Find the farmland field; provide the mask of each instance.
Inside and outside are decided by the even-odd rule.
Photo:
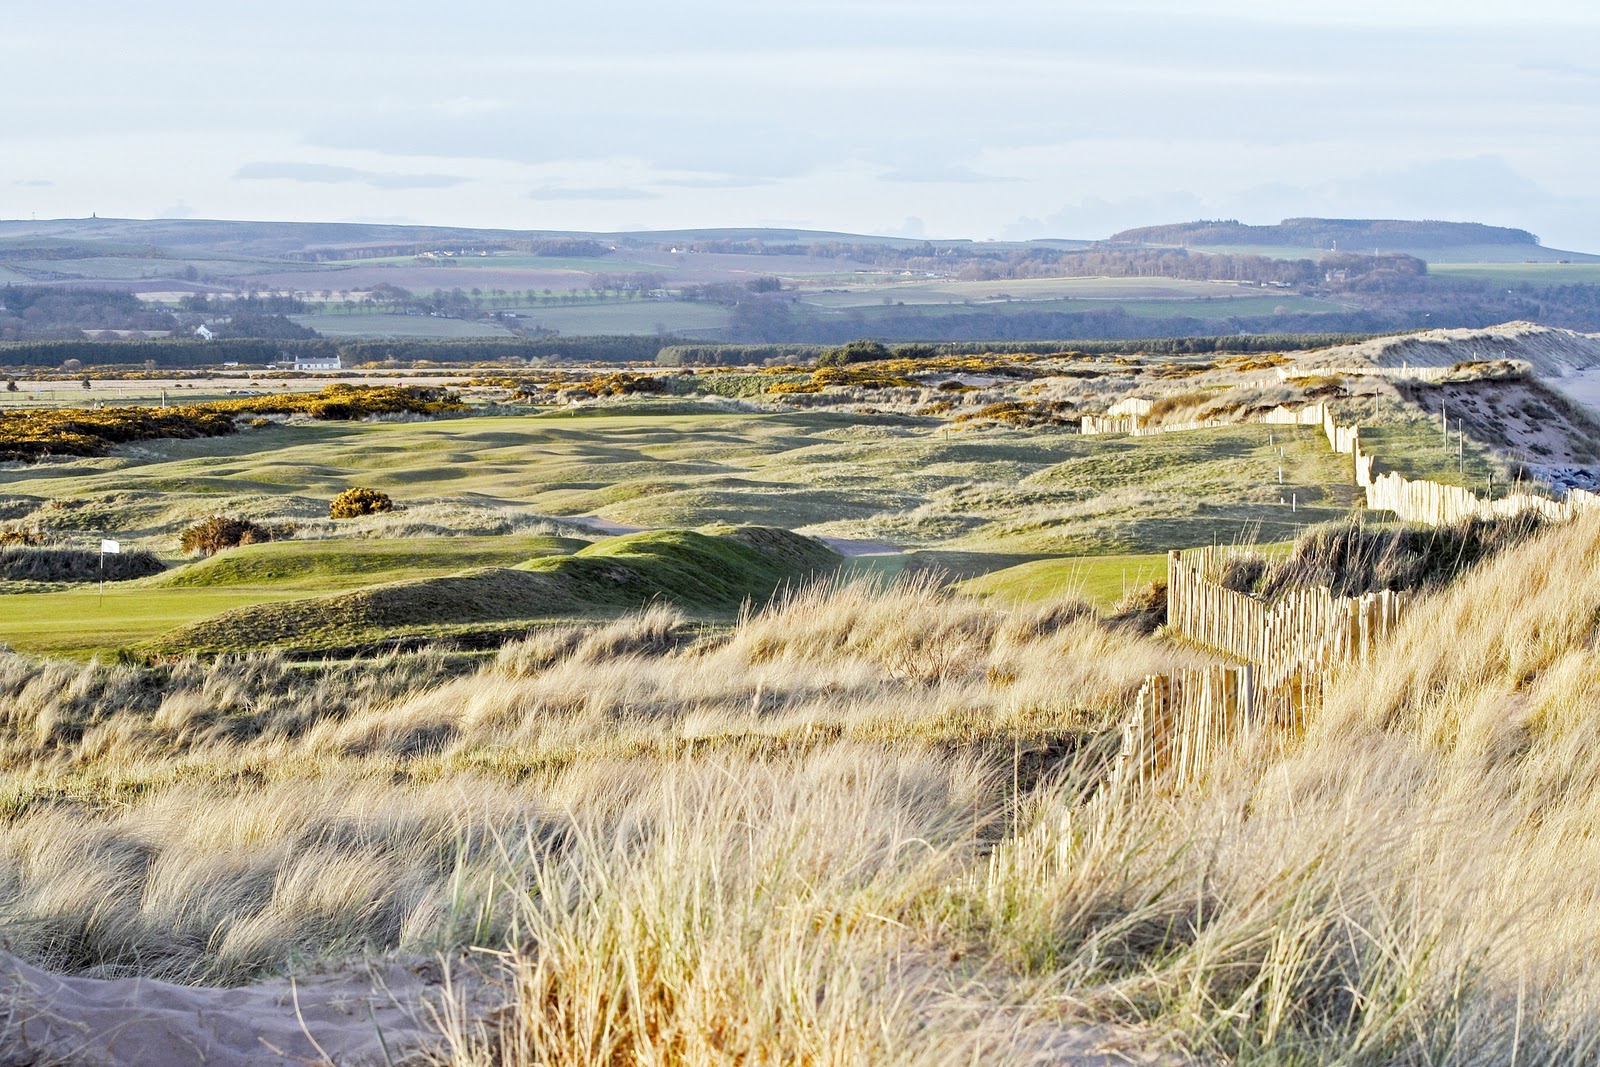
[[[311,328],[328,337],[394,337],[439,338],[510,337],[510,332],[503,327],[490,322],[412,315],[377,313],[340,314],[335,311],[292,316],[295,322]]]
[[[584,304],[514,304],[524,324],[556,330],[565,335],[606,334],[644,334],[667,333],[688,336],[716,336],[727,327],[731,319],[729,310],[714,304],[639,300],[613,300]]]
[[[823,305],[870,304],[886,296],[918,303],[961,303],[965,301],[1013,298],[1019,300],[1097,299],[1102,300],[1173,300],[1226,299],[1238,296],[1259,296],[1259,289],[1226,282],[1211,282],[1169,278],[1117,278],[1095,277],[1012,279],[1000,281],[913,280],[871,275],[856,280],[864,287],[841,293],[807,293],[807,299]]]
[[[1563,263],[1443,263],[1430,265],[1430,273],[1440,277],[1503,282],[1507,284],[1560,285],[1600,284],[1600,260]]]
[[[1229,295],[1214,295],[1202,298],[1102,299],[1093,298],[992,300],[973,305],[944,302],[917,305],[917,312],[931,319],[959,315],[977,308],[993,313],[1015,315],[1045,312],[1072,313],[1120,310],[1131,316],[1159,319],[1181,316],[1215,320],[1238,316],[1268,315],[1306,311],[1326,311],[1340,306],[1331,302],[1289,293],[1264,297],[1258,291]],[[880,303],[850,307],[869,322],[874,315],[897,314],[902,310]]]

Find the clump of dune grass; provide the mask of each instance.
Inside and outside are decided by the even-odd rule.
[[[1271,559],[1245,550],[1224,558],[1213,577],[1230,589],[1271,599],[1296,589],[1317,586],[1331,588],[1337,595],[1356,596],[1380,590],[1412,590],[1444,587],[1461,573],[1496,554],[1519,545],[1548,524],[1532,511],[1499,519],[1471,519],[1443,526],[1369,524],[1357,518],[1314,526],[1299,536],[1287,556]]]
[[[0,547],[0,582],[51,582],[82,583],[102,580],[122,581],[160,573],[166,566],[155,554],[143,549],[133,549],[125,553],[106,554],[86,549],[52,546],[9,545]]]

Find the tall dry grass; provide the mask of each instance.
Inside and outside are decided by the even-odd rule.
[[[521,839],[550,819],[604,817],[627,803],[628,792],[679,761],[715,758],[783,774],[789,762],[843,746],[876,746],[885,757],[942,763],[953,746],[984,740],[996,752],[1015,734],[1072,746],[1105,730],[1137,677],[1175,657],[1149,643],[1129,645],[1078,610],[1019,614],[990,609],[915,583],[890,589],[857,585],[806,590],[748,618],[730,635],[703,635],[660,607],[593,630],[536,633],[469,674],[443,655],[394,655],[372,662],[309,666],[265,656],[148,666],[0,660],[0,921],[14,950],[50,966],[97,974],[137,972],[184,980],[233,981],[305,956],[374,948],[434,949],[503,941],[517,911],[497,887],[507,864],[485,841]],[[1030,680],[1043,663],[1068,664],[1049,686]]]
[[[1592,830],[1600,819],[1599,520],[1586,519],[1505,550],[1415,606],[1391,646],[1344,673],[1304,739],[1258,739],[1185,794],[1113,803],[1094,789],[1122,701],[1139,678],[1191,654],[1107,627],[1069,603],[1044,611],[1004,611],[921,585],[800,590],[723,634],[702,634],[661,608],[599,632],[536,633],[469,675],[395,658],[364,698],[311,698],[346,682],[266,660],[176,667],[159,684],[134,669],[4,663],[7,797],[0,839],[0,920],[14,948],[59,967],[229,980],[332,951],[485,946],[503,966],[504,1011],[444,1019],[450,1061],[461,1064],[1086,1062],[1106,1040],[1187,1060],[1252,1064],[1584,1064],[1600,1056],[1600,852]],[[233,710],[207,713],[206,685]]]
[[[1069,1048],[1078,1027],[1109,1019],[1134,1027],[1136,1039],[1200,1059],[1271,1064],[1581,1064],[1600,1056],[1599,850],[1592,844],[1600,766],[1600,672],[1592,655],[1600,609],[1600,521],[1550,531],[1486,564],[1412,614],[1395,645],[1341,679],[1324,713],[1301,742],[1242,750],[1199,790],[1120,807],[1098,799],[1073,772],[1025,797],[1007,793],[991,764],[967,790],[924,791],[913,822],[836,807],[813,762],[785,770],[805,783],[802,798],[722,772],[728,791],[711,796],[671,781],[627,840],[594,838],[520,888],[515,1009],[492,1027],[454,1027],[456,1062],[479,1064],[778,1061],[872,1063],[989,1055],[1001,1043],[1019,1060]],[[833,749],[854,776],[843,795],[868,804],[903,768]],[[828,1015],[842,989],[850,1002],[840,1018]],[[796,808],[812,821],[789,833]]]

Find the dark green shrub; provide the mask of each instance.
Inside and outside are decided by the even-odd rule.
[[[885,346],[876,340],[866,339],[858,339],[836,348],[828,349],[819,356],[817,362],[820,367],[841,367],[849,364],[879,360],[890,358],[891,353]]]

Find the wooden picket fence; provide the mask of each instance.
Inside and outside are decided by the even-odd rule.
[[[1167,632],[1260,669],[1263,679],[1286,677],[1296,666],[1313,660],[1331,642],[1336,659],[1366,656],[1399,617],[1400,594],[1386,590],[1357,597],[1338,596],[1323,587],[1296,590],[1271,603],[1224,587],[1215,577],[1237,549],[1222,546],[1169,552]]]
[[[1461,366],[1411,366],[1405,363],[1398,367],[1369,365],[1305,366],[1294,364],[1278,367],[1276,372],[1280,381],[1326,376],[1353,377],[1380,377],[1393,380],[1443,381],[1494,363],[1500,364],[1505,370],[1502,377],[1528,373],[1531,369],[1531,363],[1524,360],[1501,360],[1497,361],[1473,361]]]
[[[1169,553],[1168,631],[1240,662],[1147,676],[1122,727],[1121,749],[1111,777],[1112,788],[1183,788],[1201,779],[1222,749],[1263,730],[1289,734],[1303,730],[1310,714],[1320,703],[1327,684],[1342,665],[1368,658],[1401,620],[1403,596],[1388,590],[1356,597],[1336,596],[1323,587],[1297,591],[1272,604],[1225,588],[1213,577],[1234,551],[1224,546]]]
[[[1242,738],[1269,731],[1291,734],[1304,728],[1333,677],[1344,665],[1367,658],[1395,630],[1405,605],[1402,595],[1389,591],[1344,598],[1325,588],[1300,589],[1270,604],[1224,587],[1217,578],[1236,550],[1223,546],[1169,552],[1168,632],[1228,658],[1232,663],[1147,676],[1122,727],[1121,750],[1109,780],[1113,789],[1185,788],[1203,777],[1220,751]],[[1600,507],[1600,494],[1574,489],[1559,500],[1520,489],[1495,499],[1463,487],[1405,477],[1396,472],[1375,473],[1376,457],[1364,449],[1358,425],[1341,425],[1327,406],[1321,402],[1298,409],[1280,407],[1255,418],[1263,424],[1320,426],[1331,450],[1351,457],[1353,484],[1363,489],[1368,509],[1393,512],[1400,520],[1440,526],[1473,518],[1509,517],[1532,511],[1557,522]],[[1144,435],[1221,425],[1217,421],[1145,427],[1136,415],[1094,422],[1086,415],[1084,432],[1119,432]],[[1434,369],[1387,369],[1386,377],[1435,377]]]
[[[1352,483],[1363,489],[1368,510],[1393,512],[1400,521],[1444,525],[1475,518],[1509,517],[1532,511],[1554,521],[1564,521],[1581,512],[1600,507],[1600,494],[1573,488],[1559,499],[1520,489],[1499,497],[1482,496],[1468,488],[1427,480],[1406,478],[1397,472],[1375,473],[1377,457],[1363,448],[1359,425],[1341,425],[1327,406],[1319,402],[1297,410],[1281,406],[1256,417],[1253,422],[1277,425],[1321,426],[1331,451],[1352,457]],[[1135,437],[1235,424],[1217,420],[1203,420],[1172,425],[1145,426],[1138,415],[1111,417],[1085,415],[1080,432],[1087,434],[1124,433]]]
[[[1140,430],[1143,424],[1143,417],[1138,415],[1084,415],[1081,419],[1079,432],[1083,435],[1126,434],[1134,434]]]
[[[1079,432],[1083,435],[1120,434],[1137,437],[1150,436],[1171,432],[1181,432],[1237,424],[1224,420],[1216,419],[1196,420],[1173,424],[1145,425],[1143,417],[1137,415],[1115,416],[1083,415],[1081,419]]]

